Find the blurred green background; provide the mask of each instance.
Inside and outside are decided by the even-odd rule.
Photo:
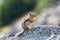
[[[20,17],[26,13],[27,12],[31,11],[37,14],[41,11],[39,10],[41,10],[49,5],[50,4],[55,3],[59,0],[0,0],[0,27],[2,27],[2,26],[10,24],[12,21]]]
[[[0,26],[6,25],[11,23],[11,21],[13,21],[15,19],[20,17],[26,13],[24,12],[29,12],[30,11],[34,8],[35,4],[35,0],[1,0],[0,9]]]

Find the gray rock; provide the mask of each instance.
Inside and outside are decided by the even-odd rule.
[[[60,36],[60,27],[56,26],[52,26],[44,25],[39,25],[41,26],[36,26],[31,28],[31,29],[26,31],[23,33],[18,37],[12,37],[14,36],[8,37],[10,36],[6,37],[6,36],[0,39],[1,40],[59,40]]]

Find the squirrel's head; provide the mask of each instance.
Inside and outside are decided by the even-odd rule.
[[[29,12],[28,14],[29,22],[31,22],[31,23],[35,21],[36,19],[36,14],[32,12]]]

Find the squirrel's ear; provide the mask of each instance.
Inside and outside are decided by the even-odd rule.
[[[32,12],[30,12],[29,11],[28,16],[36,16],[36,14]]]
[[[29,11],[28,16],[31,16],[32,12],[30,12]]]

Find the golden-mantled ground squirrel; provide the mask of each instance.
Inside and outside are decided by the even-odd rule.
[[[31,12],[29,12],[28,16],[23,20],[22,25],[23,29],[25,30],[29,29],[29,25],[35,21],[36,17],[36,15]]]
[[[15,36],[19,36],[21,34],[25,31],[30,29],[30,24],[34,22],[36,18],[36,15],[34,13],[30,12],[28,13],[28,17],[27,15],[23,20],[22,18],[22,25],[21,23],[23,30],[19,32],[16,34],[15,35]]]

